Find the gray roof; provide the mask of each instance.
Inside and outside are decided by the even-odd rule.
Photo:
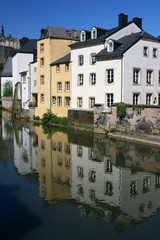
[[[59,64],[61,64],[70,63],[71,59],[69,58],[71,58],[71,54],[69,52],[68,54],[61,58],[55,61],[50,64],[52,66]]]
[[[137,42],[141,39],[148,39],[156,41],[158,41],[157,38],[154,37],[146,32],[142,31],[141,32],[135,33],[125,36],[117,41],[112,40],[114,43],[115,41],[115,47],[113,52],[109,52],[107,51],[107,47],[99,52],[96,56],[97,57],[108,57],[119,56],[125,52]]]
[[[7,61],[4,68],[2,73],[1,76],[2,77],[12,77],[12,57],[8,57]]]
[[[49,26],[45,29],[41,29],[41,35],[40,39],[47,38],[65,39],[72,39],[79,40],[80,36],[80,31],[75,29],[64,28],[52,26]]]
[[[18,52],[23,53],[33,53],[33,52],[37,47],[37,40],[35,39],[30,39],[24,46],[20,48]]]

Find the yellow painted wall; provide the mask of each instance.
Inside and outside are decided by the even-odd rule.
[[[72,65],[73,64],[69,63],[69,69],[70,70],[66,71],[66,64],[59,64],[60,70],[61,71],[57,72],[57,66],[52,66],[52,72],[51,76],[52,82],[51,92],[51,96],[55,96],[56,98],[56,103],[57,104],[53,105],[53,101],[51,101],[51,111],[56,115],[60,117],[67,117],[68,115],[68,110],[71,106],[71,93],[72,85],[71,87],[72,81]],[[66,102],[65,99],[66,97],[70,97],[70,106],[66,106]],[[60,93],[58,90],[58,83],[61,82],[62,84],[62,90]],[[58,106],[58,97],[61,97],[62,101],[62,105],[60,106]],[[68,82],[70,87],[69,86],[69,91],[66,91],[66,82]]]
[[[42,115],[48,110],[46,109],[50,109],[50,63],[51,63],[62,57],[70,52],[70,47],[68,46],[76,41],[74,40],[58,39],[54,39],[46,38],[48,39],[43,39],[38,41],[37,46],[37,68],[38,70],[37,75],[38,95],[38,106],[35,110],[35,115],[38,116],[42,117]],[[40,84],[40,76],[44,74],[44,84]],[[44,94],[44,103],[41,103],[41,94]],[[41,44],[44,44],[44,52],[41,52]],[[44,66],[41,66],[41,58],[44,58]]]

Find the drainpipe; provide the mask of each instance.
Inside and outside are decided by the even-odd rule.
[[[123,93],[122,95],[123,87],[123,54],[121,57],[121,103],[123,99]]]

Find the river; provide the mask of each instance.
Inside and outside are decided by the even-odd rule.
[[[160,224],[160,148],[157,147],[124,141],[110,139],[104,136],[53,127],[49,128],[23,121],[17,120],[13,120],[7,112],[3,112],[0,122],[0,229],[2,240],[9,239],[39,240],[64,239],[74,240],[83,239],[121,239],[125,240],[140,239],[144,238],[146,240],[157,238],[160,233],[159,222]]]

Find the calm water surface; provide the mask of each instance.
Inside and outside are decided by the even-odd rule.
[[[4,112],[0,122],[0,233],[1,239],[25,239],[30,240],[71,239],[124,239],[158,239],[160,232],[160,148],[121,141],[114,141],[102,136],[97,136],[90,134],[78,133],[56,128],[49,129],[23,122],[17,121],[12,121],[9,115]]]

